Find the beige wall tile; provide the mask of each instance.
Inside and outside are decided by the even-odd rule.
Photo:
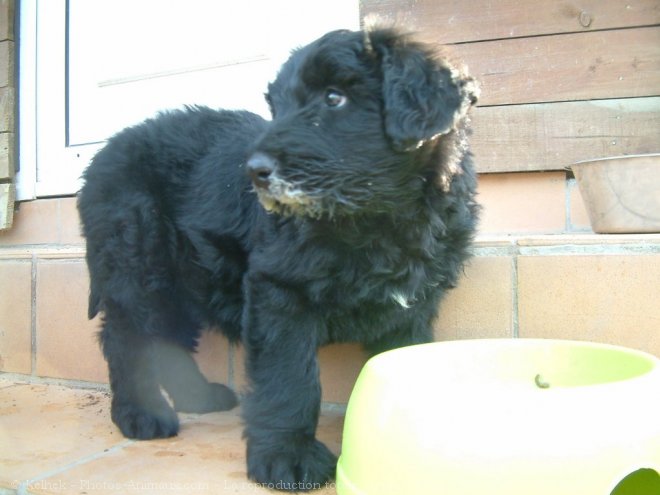
[[[37,267],[37,297],[36,320],[37,342],[37,374],[43,376],[99,382],[107,382],[107,368],[96,337],[101,323],[98,317],[91,321],[87,321],[88,277],[87,268],[83,260],[69,261],[39,260]]]
[[[81,244],[85,242],[83,237],[81,235],[80,219],[77,208],[77,200],[74,196],[70,198],[64,198],[60,199],[59,212],[60,234],[60,242],[63,244]]]
[[[334,344],[321,349],[319,353],[319,360],[321,371],[322,400],[326,402],[339,403],[347,403],[356,380],[363,366],[366,362],[367,358],[360,345],[354,344]]]
[[[84,261],[40,260],[37,271],[37,375],[107,383],[107,368],[98,344],[97,335],[100,325],[100,317],[87,321],[88,272]],[[217,333],[204,334],[200,342],[199,351],[195,356],[201,370],[209,380],[227,384],[229,363],[229,347],[225,338]]]
[[[247,392],[248,381],[245,368],[245,354],[243,346],[239,345],[233,349],[234,354],[232,374],[233,374],[233,385],[236,391],[243,393]]]
[[[437,340],[448,340],[464,338],[481,338],[512,337],[512,261],[510,257],[475,257],[471,261],[457,288],[451,291],[441,306],[440,316],[435,326],[435,335]],[[358,375],[367,359],[360,346],[356,344],[336,344],[322,348],[319,352],[323,400],[327,402],[345,403],[348,399]],[[234,375],[238,388],[245,388],[246,382],[244,371],[244,354],[242,349],[238,347]]]
[[[83,244],[84,240],[80,234],[80,224],[75,197],[53,199],[44,199],[19,203],[20,207],[15,213],[13,227],[6,231],[0,231],[0,245],[41,244]]]
[[[479,193],[478,200],[484,208],[479,229],[481,233],[551,233],[564,231],[566,222],[565,205],[565,174],[561,172],[548,172],[546,173],[513,173],[480,175],[479,180]]]
[[[56,199],[21,202],[19,208],[14,214],[14,221],[11,229],[4,231],[0,231],[0,245],[33,244],[55,243],[59,242],[58,210],[59,200]]]
[[[570,186],[570,193],[569,198],[570,204],[569,217],[571,229],[575,231],[591,231],[591,223],[582,197],[577,184],[573,180]]]
[[[218,383],[227,384],[229,380],[229,369],[230,365],[229,352],[229,344],[226,338],[218,332],[205,332],[199,342],[197,353],[194,356],[202,372],[209,381]]]
[[[363,352],[360,345],[354,344],[334,344],[320,348],[318,356],[320,369],[322,392],[322,398],[323,402],[343,403],[347,402],[356,379],[367,358]],[[243,347],[239,346],[235,349],[234,370],[234,382],[237,389],[245,392],[248,383],[245,371],[245,355]]]
[[[622,345],[646,351],[660,356],[660,307],[658,295],[660,291],[660,254],[650,255],[613,255],[521,256],[518,261],[519,319],[521,337],[553,338],[583,340]]]
[[[32,302],[31,285],[31,262],[0,261],[0,371],[31,374],[31,306]]]
[[[449,292],[440,307],[440,313],[435,325],[435,333],[436,341],[476,338],[513,337],[513,329],[512,257],[507,256],[500,257],[475,257],[471,259],[457,287]]]

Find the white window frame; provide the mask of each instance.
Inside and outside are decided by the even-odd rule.
[[[66,0],[21,0],[20,8],[19,55],[20,59],[19,88],[19,151],[20,169],[17,175],[17,199],[22,200],[61,195],[70,195],[81,187],[79,177],[65,174],[72,167],[63,166],[56,177],[40,177],[38,164],[48,161],[70,165],[73,161],[89,161],[100,145],[94,146],[68,147],[66,141],[66,32]],[[52,19],[61,19],[61,22],[52,22]]]
[[[16,177],[18,201],[38,198],[58,196],[70,196],[76,193],[82,185],[79,174],[103,143],[70,146],[67,142],[67,79],[66,28],[67,0],[20,0],[19,63],[19,170]],[[358,0],[344,0],[348,2],[355,2],[355,20],[352,26],[336,26],[356,29],[359,21]],[[43,167],[39,164],[50,164]]]

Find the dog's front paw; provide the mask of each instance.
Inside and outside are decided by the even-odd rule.
[[[249,478],[270,488],[282,491],[300,492],[323,488],[327,482],[334,478],[337,460],[336,456],[322,443],[313,438],[308,438],[303,441],[295,440],[266,446],[260,445],[256,442],[248,440],[248,474]]]
[[[164,401],[156,407],[145,408],[132,403],[120,402],[113,401],[111,414],[113,422],[117,425],[125,437],[143,440],[159,438],[167,438],[177,435],[179,428],[179,421],[177,415],[173,409]]]

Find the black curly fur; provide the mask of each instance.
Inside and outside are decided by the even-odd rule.
[[[91,278],[89,317],[104,312],[101,342],[109,367],[113,394],[112,417],[125,436],[139,438],[167,437],[178,433],[178,417],[159,391],[162,384],[178,410],[196,412],[229,409],[237,403],[234,393],[223,385],[207,383],[190,356],[203,329],[217,326],[233,341],[245,345],[250,388],[243,404],[249,477],[291,491],[322,483],[334,476],[335,456],[315,438],[321,393],[316,349],[331,342],[361,342],[369,353],[432,340],[432,326],[442,294],[455,284],[475,230],[478,208],[474,200],[476,181],[466,143],[466,112],[476,99],[474,82],[426,47],[390,29],[367,32],[335,31],[294,52],[267,91],[274,118],[270,123],[253,114],[196,107],[166,113],[114,135],[86,170],[78,204],[87,241],[87,260]]]

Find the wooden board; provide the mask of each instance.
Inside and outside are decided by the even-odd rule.
[[[0,132],[5,132],[14,131],[15,95],[15,90],[12,88],[7,87],[3,88],[0,88]]]
[[[14,86],[14,43],[11,41],[2,41],[0,44],[0,87]]]
[[[14,115],[15,111],[14,76],[14,45],[13,41],[14,37],[14,0],[0,0],[0,180],[6,181],[14,177]],[[0,183],[0,231],[12,227],[15,195],[15,186],[10,183]]]
[[[453,43],[583,31],[646,26],[660,23],[660,7],[657,0],[468,0],[361,0],[361,15],[375,15],[383,19],[396,22],[411,30],[417,31],[425,39],[441,43]]]
[[[15,190],[13,184],[0,184],[0,231],[12,227],[14,207]]]
[[[14,149],[14,133],[0,133],[0,180],[4,180],[13,178],[15,172]]]
[[[454,55],[467,64],[471,73],[479,79],[483,87],[479,105],[493,105],[649,96],[660,95],[660,27],[649,27],[608,31],[526,38],[456,45],[450,48]]]
[[[0,41],[7,40],[5,39],[14,40],[14,0],[0,0]]]
[[[478,171],[483,173],[511,171],[560,170],[576,161],[620,155],[660,152],[660,97],[559,103],[476,108],[473,114],[473,125],[474,133],[471,140]]]

